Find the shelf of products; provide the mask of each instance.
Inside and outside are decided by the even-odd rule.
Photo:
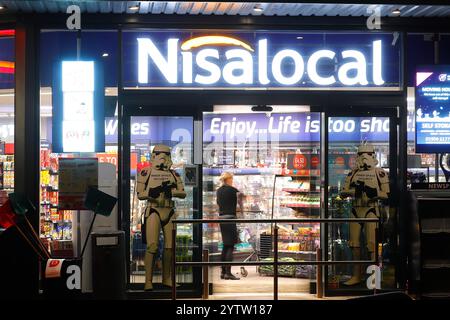
[[[0,155],[0,190],[13,191],[14,187],[14,156],[12,155]]]
[[[248,168],[223,168],[211,170],[210,168],[205,168],[203,176],[203,219],[218,219],[218,209],[216,201],[216,191],[219,186],[219,179],[220,175],[224,170],[229,171],[238,171],[234,177],[234,186],[244,194],[243,208],[244,212],[243,218],[254,219],[268,219],[271,215],[271,203],[273,180],[273,175],[268,169]],[[236,259],[243,260],[260,247],[259,236],[263,231],[270,230],[270,225],[266,224],[238,224],[239,237],[241,242],[235,246],[235,250],[234,254]],[[222,243],[219,224],[203,224],[203,244],[204,248],[209,250],[211,259],[219,259],[222,247]]]
[[[314,170],[314,176],[290,174],[277,175],[276,179],[275,190],[274,218],[282,219],[315,217],[320,215],[320,187],[316,178],[319,173]],[[320,245],[320,224],[316,223],[304,223],[300,224],[279,224],[278,251],[280,259],[292,259],[292,261],[306,261],[315,259],[316,250]],[[280,275],[305,278],[312,278],[314,275],[314,268],[309,268],[306,266],[292,266],[288,268]],[[259,270],[264,274],[272,274],[271,267],[266,270],[262,268]]]
[[[72,221],[75,211],[63,210],[59,210],[58,203],[58,155],[51,153],[49,149],[41,149],[41,165],[40,182],[41,186],[40,191],[40,236],[54,257],[68,258],[73,257],[73,246]]]
[[[279,219],[283,218],[288,219],[299,217],[315,217],[320,214],[320,190],[319,186],[320,170],[291,170],[286,168],[286,162],[289,154],[299,152],[292,145],[283,143],[280,148],[263,155],[259,154],[255,159],[245,157],[246,161],[235,159],[234,164],[205,166],[203,172],[203,219],[218,219],[218,208],[216,202],[216,191],[219,186],[219,178],[221,173],[226,171],[234,174],[234,185],[244,196],[244,219]],[[320,242],[320,224],[314,223],[306,224],[285,224],[279,225],[279,241],[278,250],[280,257],[280,261],[301,261],[314,259],[315,251]],[[234,260],[243,260],[255,251],[259,254],[260,260],[273,259],[273,249],[272,226],[268,224],[238,224],[239,235],[241,242],[235,246]],[[219,258],[222,245],[220,226],[216,224],[204,224],[203,231],[203,244],[205,249],[209,249],[211,260]],[[280,275],[309,278],[313,275],[314,269],[309,266],[288,266],[281,271]],[[259,269],[260,275],[273,275],[273,270],[269,267]],[[243,152],[235,150],[225,151],[234,154],[230,159]],[[249,160],[261,159],[254,164]],[[309,152],[316,154],[311,146]],[[263,237],[267,238],[264,243]],[[272,210],[272,199],[274,203]]]

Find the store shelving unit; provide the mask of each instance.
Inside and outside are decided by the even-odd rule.
[[[58,182],[58,159],[56,154],[51,154],[50,150],[41,148],[41,167],[40,222],[40,236],[44,243],[52,254],[53,257],[70,258],[74,257],[72,238],[72,222],[74,211],[64,210],[59,210],[58,199]]]
[[[418,202],[418,214],[420,230],[420,278],[419,293],[422,299],[450,299],[450,251],[447,249],[450,248],[450,216],[447,209],[450,205],[450,198],[448,198],[448,191],[415,191]]]
[[[229,171],[234,173],[234,182],[237,188],[245,195],[244,208],[244,218],[261,219],[270,218],[271,198],[273,179],[273,172],[265,168],[205,168],[203,176],[204,178],[203,193],[203,219],[218,219],[218,209],[216,201],[216,190],[219,183],[219,177],[223,170]],[[270,226],[263,224],[250,224],[248,225],[238,225],[240,233],[243,237],[247,237],[248,241],[244,241],[238,244],[234,253],[235,260],[243,260],[256,250],[260,250],[261,243],[258,240],[258,236],[263,233],[270,230]],[[210,256],[210,260],[215,261],[219,260],[222,248],[220,229],[219,224],[203,224],[203,247],[209,250]]]
[[[12,155],[0,155],[0,190],[4,190],[8,192],[12,192],[14,189],[14,156]]]
[[[272,212],[272,218],[276,219],[285,218],[299,218],[316,217],[320,215],[320,193],[318,179],[320,178],[318,170],[313,170],[310,175],[289,173],[283,174],[275,174],[274,179],[273,192],[272,196],[274,205]],[[281,259],[290,259],[306,261],[315,259],[316,250],[320,242],[320,225],[316,223],[309,224],[285,224],[279,225],[278,252]],[[283,274],[286,276],[309,278],[313,277],[313,269],[305,270],[300,266]],[[263,274],[271,274],[271,268],[259,268]]]

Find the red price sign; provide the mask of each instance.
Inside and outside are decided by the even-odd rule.
[[[293,165],[294,169],[300,170],[308,168],[307,167],[307,159],[304,155],[300,154],[296,154],[293,159]]]

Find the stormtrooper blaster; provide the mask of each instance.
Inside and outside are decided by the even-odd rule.
[[[358,180],[357,181],[352,183],[351,186],[355,188],[355,197],[358,198],[362,196],[364,194],[366,194],[369,199],[371,199],[376,200],[373,198],[376,198],[378,194],[377,193],[377,189],[375,188],[370,187],[366,186],[364,181]]]
[[[170,199],[172,196],[172,189],[177,187],[175,186],[178,186],[174,183],[169,181],[165,181],[159,186],[154,188],[150,188],[149,191],[149,196],[154,199],[159,198],[161,194],[164,194],[164,197]]]

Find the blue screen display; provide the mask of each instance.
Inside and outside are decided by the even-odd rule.
[[[418,68],[416,74],[416,85],[415,96],[416,106],[415,117],[416,139],[416,153],[435,153],[450,152],[450,66],[440,66],[426,66]]]

